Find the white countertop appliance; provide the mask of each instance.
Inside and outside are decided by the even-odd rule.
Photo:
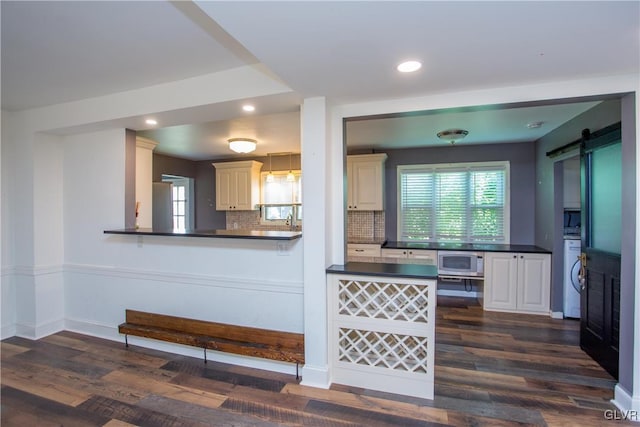
[[[565,239],[564,244],[564,295],[563,311],[565,318],[575,318],[579,319],[581,317],[580,310],[580,291],[581,289],[578,274],[580,270],[581,264],[578,258],[581,252],[581,241],[576,239]]]
[[[483,257],[484,253],[480,252],[460,251],[442,251],[438,250],[438,275],[443,276],[484,277],[484,261]]]

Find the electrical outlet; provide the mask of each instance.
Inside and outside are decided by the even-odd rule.
[[[280,242],[280,241],[276,243],[277,250],[277,254],[280,256],[290,256],[289,249],[287,242]]]

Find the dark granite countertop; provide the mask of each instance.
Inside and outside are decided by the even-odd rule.
[[[438,250],[467,251],[490,252],[510,252],[533,253],[551,253],[551,251],[533,245],[503,244],[489,244],[479,243],[475,244],[463,243],[428,243],[408,242],[388,241],[381,247],[391,249],[415,249]]]
[[[422,279],[437,279],[437,267],[433,265],[409,264],[366,263],[362,262],[349,262],[343,265],[332,265],[325,271],[330,274],[349,274],[371,276],[394,277],[402,277]]]
[[[254,230],[188,230],[184,231],[164,230],[156,230],[148,228],[142,228],[138,229],[105,230],[104,234],[119,234],[144,236],[148,235],[165,236],[192,237],[215,238],[229,238],[246,239],[269,240],[294,240],[302,237],[302,231],[276,231]]]

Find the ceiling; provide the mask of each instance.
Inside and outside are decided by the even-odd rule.
[[[427,1],[299,2],[139,1],[113,2],[1,1],[2,109],[22,110],[130,90],[249,65],[259,67],[291,87],[293,96],[260,98],[256,112],[247,114],[221,104],[196,117],[162,117],[160,124],[184,124],[163,129],[134,128],[161,142],[156,151],[194,159],[228,156],[226,138],[255,136],[259,141],[257,154],[293,150],[299,143],[299,103],[303,97],[326,96],[331,103],[340,104],[604,76],[638,73],[640,60],[640,2],[587,1],[555,2],[443,2]],[[463,112],[456,110],[399,118],[349,123],[349,145],[401,144],[413,146],[434,142],[434,134],[446,126],[463,127],[471,131],[464,143],[535,140],[591,106],[581,103],[511,108],[484,108]],[[421,71],[400,75],[394,67],[405,58],[423,61]],[[533,131],[524,125],[532,121],[545,121],[543,126]]]

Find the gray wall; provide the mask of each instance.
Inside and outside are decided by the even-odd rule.
[[[185,159],[178,158],[154,153],[153,156],[153,181],[158,182],[162,181],[162,175],[165,174],[194,178],[196,177],[196,168],[197,162]]]
[[[211,163],[219,162],[255,160],[263,163],[262,171],[268,171],[270,166],[268,157],[258,157],[244,156],[240,158],[231,158],[194,161],[157,154],[153,154],[153,181],[161,181],[162,174],[169,174],[194,178],[195,216],[195,229],[226,229],[226,211],[217,211],[215,205],[215,169]],[[271,156],[271,167],[273,171],[291,170],[300,170],[300,154],[293,154],[290,160],[288,155]]]
[[[461,162],[502,161],[508,160],[510,164],[511,223],[510,230],[512,244],[534,244],[534,214],[535,200],[534,196],[535,182],[535,148],[533,143],[509,143],[505,144],[469,145],[448,146],[433,148],[383,150],[388,156],[385,167],[386,171],[385,230],[387,241],[397,241],[397,166],[401,165]]]
[[[588,128],[593,132],[612,124],[620,121],[620,100],[609,100],[601,103],[564,124],[536,142],[536,178],[535,197],[536,201],[535,210],[535,245],[539,246],[552,251],[551,311],[558,312],[563,311],[563,272],[564,262],[563,255],[564,247],[561,215],[563,210],[562,199],[562,164],[556,164],[565,157],[550,158],[546,156],[547,152],[579,139],[583,129]]]
[[[217,211],[215,203],[216,198],[215,193],[215,168],[211,165],[212,161],[198,161],[196,164],[195,189],[196,208],[195,217],[195,225],[197,229],[226,229],[226,215],[225,211]]]

